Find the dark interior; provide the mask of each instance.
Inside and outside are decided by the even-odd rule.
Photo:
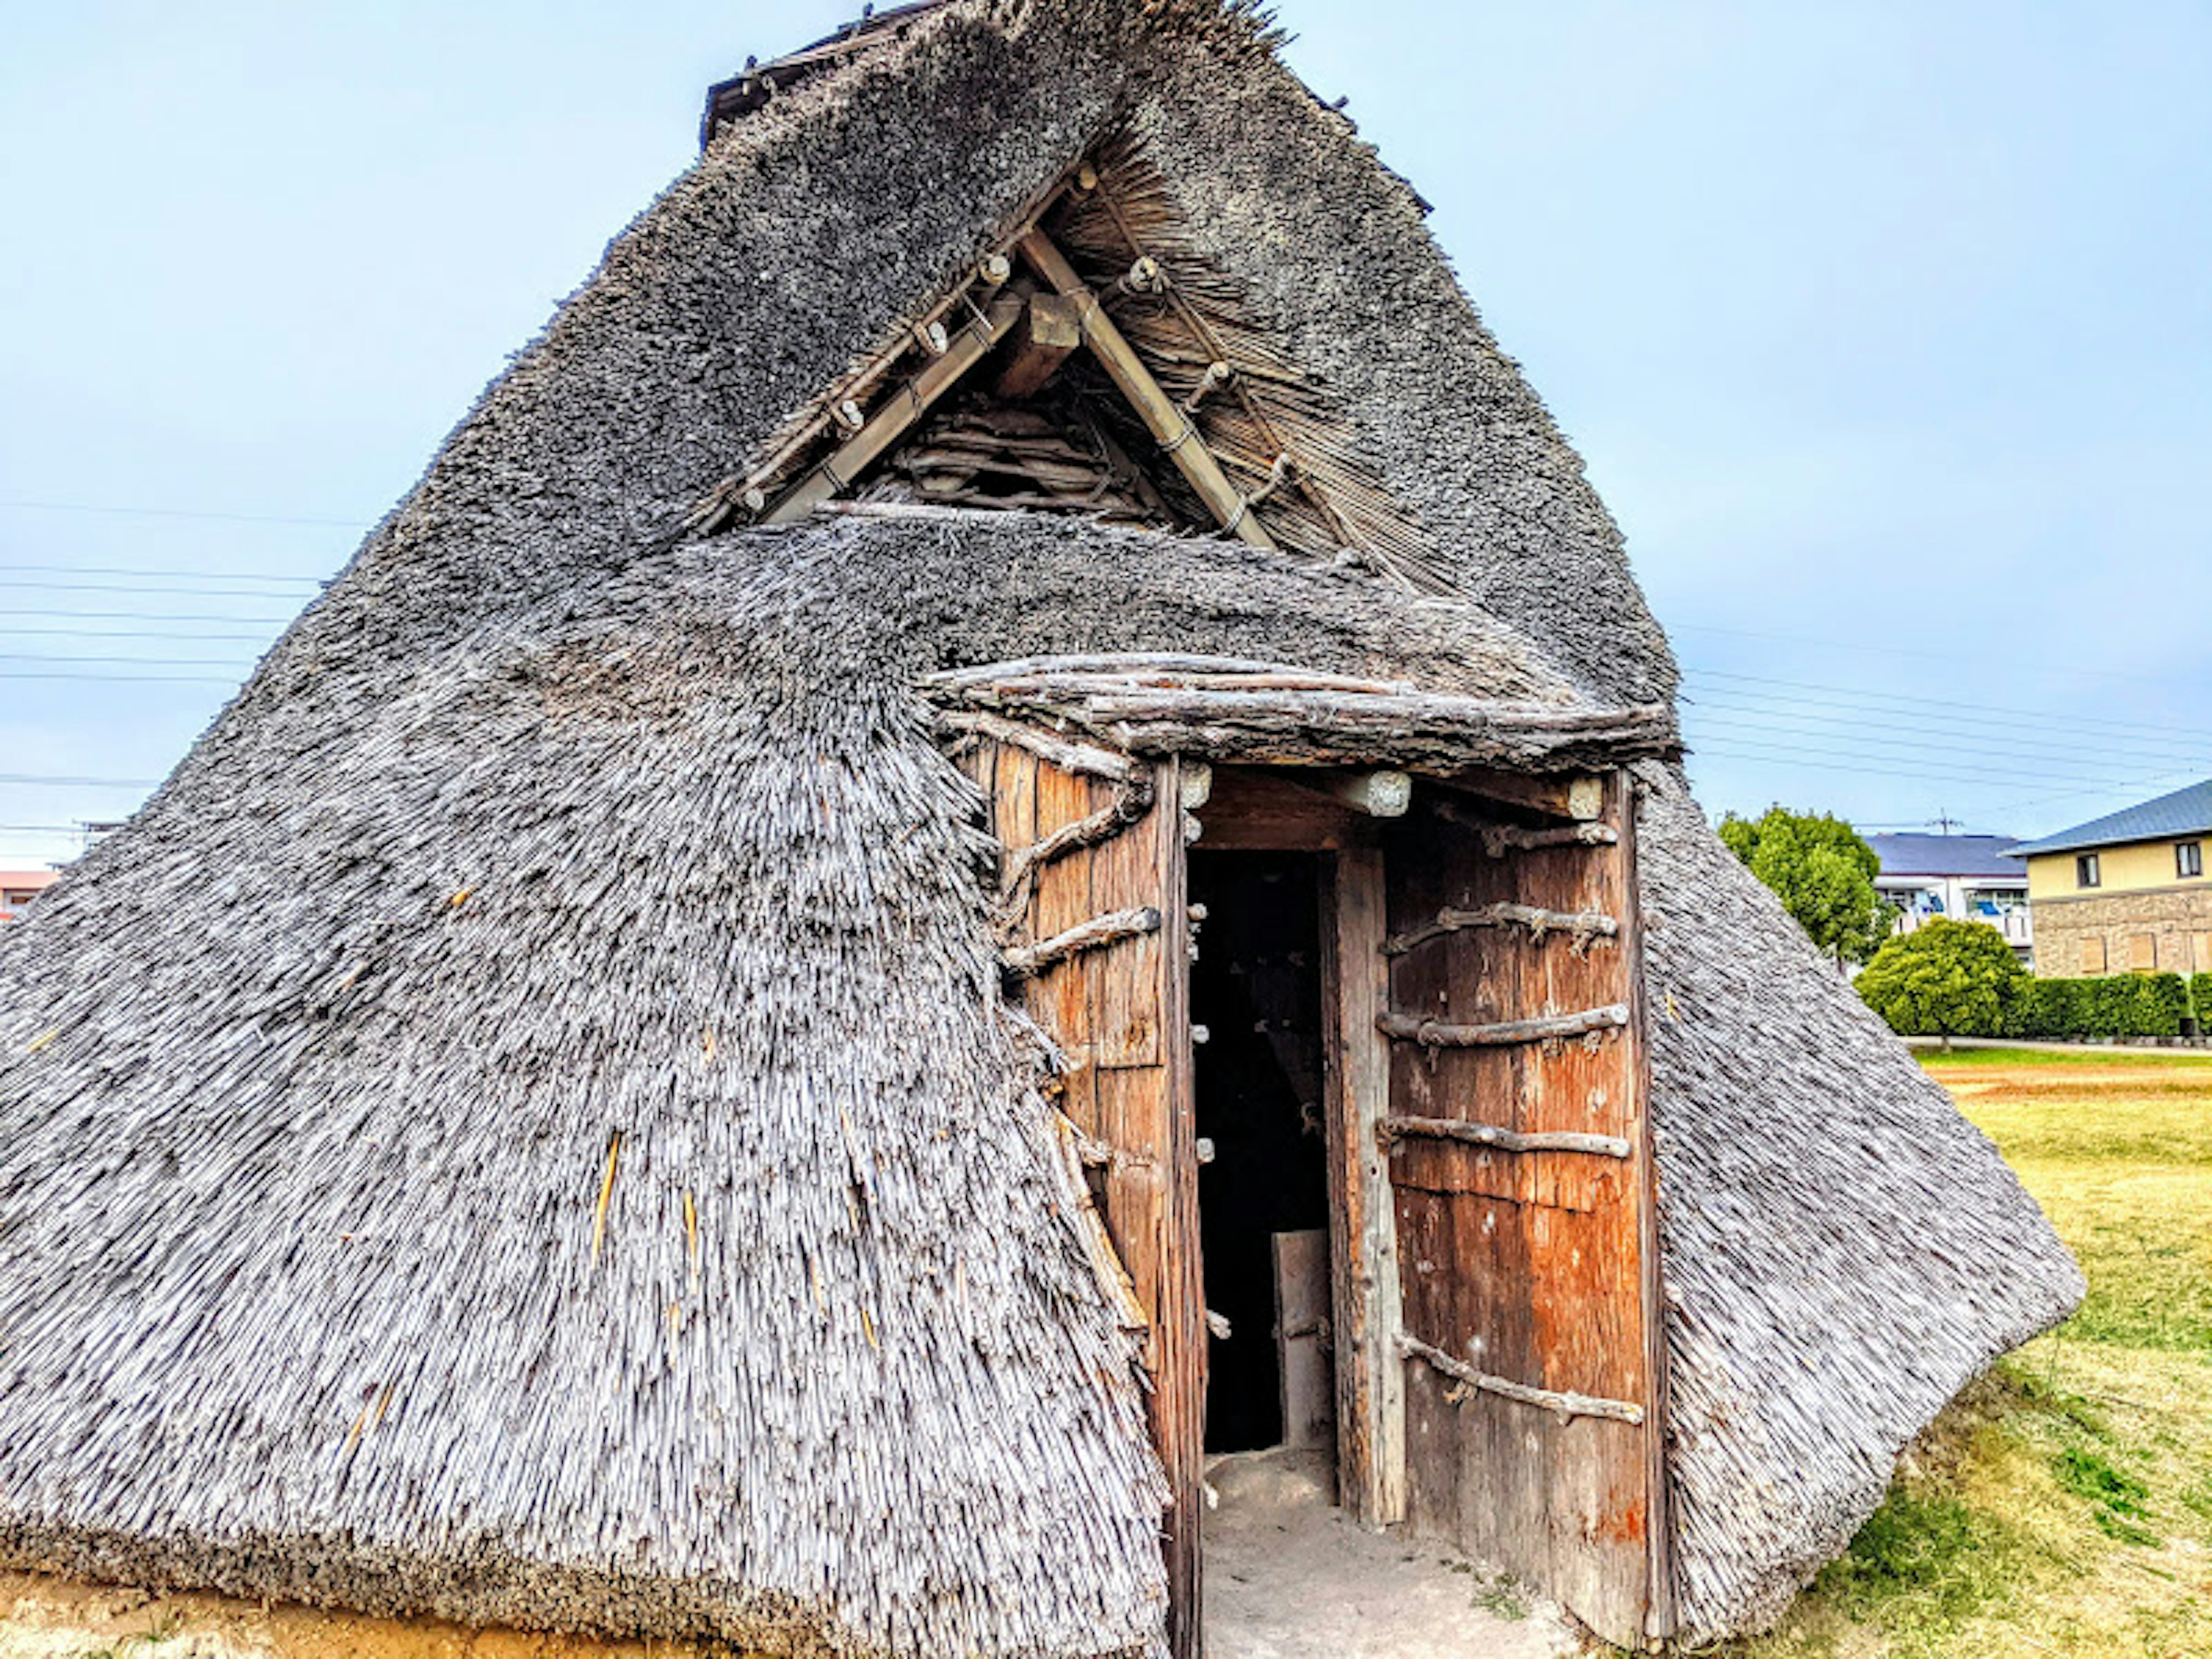
[[[1312,854],[1194,851],[1189,855],[1190,898],[1206,909],[1192,974],[1192,1020],[1209,1035],[1195,1050],[1196,1133],[1213,1149],[1199,1176],[1205,1290],[1208,1310],[1228,1320],[1231,1334],[1210,1339],[1205,1447],[1209,1453],[1256,1449],[1282,1443],[1284,1429],[1275,1322],[1274,1234],[1327,1227],[1328,1216],[1322,1069],[1319,860]]]

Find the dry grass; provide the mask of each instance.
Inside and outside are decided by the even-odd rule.
[[[1909,1459],[1887,1501],[1773,1634],[1732,1650],[1741,1659],[1984,1659],[1984,1656],[2060,1655],[2071,1659],[2199,1659],[2212,1656],[2212,1061],[2145,1055],[2067,1055],[1987,1049],[1925,1057],[1970,1116],[1996,1140],[2083,1264],[2091,1288],[2083,1309],[2066,1327],[2002,1363],[1948,1410]]]

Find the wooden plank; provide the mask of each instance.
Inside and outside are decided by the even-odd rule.
[[[1188,415],[1162,389],[1079,275],[1042,230],[1033,228],[1022,235],[1014,245],[1036,272],[1058,293],[1075,301],[1080,308],[1084,340],[1170,459],[1224,529],[1249,544],[1272,549],[1276,544],[1246,506],[1245,498],[1227,478]]]
[[[1334,1442],[1334,1394],[1330,1349],[1331,1275],[1327,1229],[1273,1233],[1271,1240],[1275,1288],[1275,1336],[1280,1389],[1284,1444],[1296,1449],[1332,1448]]]
[[[1166,1109],[1161,1160],[1165,1185],[1162,1233],[1167,1261],[1157,1323],[1162,1362],[1156,1382],[1164,1429],[1160,1450],[1176,1498],[1166,1542],[1170,1594],[1170,1646],[1176,1659],[1197,1659],[1201,1651],[1204,1425],[1207,1350],[1199,1210],[1194,1073],[1188,1002],[1189,901],[1178,764],[1169,760],[1156,772],[1155,850],[1158,906],[1164,918],[1159,945],[1169,963],[1162,1017],[1162,1066],[1141,1075],[1162,1076]]]
[[[1160,932],[1122,941],[1103,955],[1094,967],[1095,1063],[1103,1069],[1158,1066],[1162,1057],[1161,1019],[1166,994],[1165,978],[1171,967]],[[1157,903],[1160,836],[1180,836],[1180,825],[1167,823],[1156,803],[1145,818],[1095,848],[1090,854],[1093,901],[1109,909]]]
[[[1639,1320],[1644,1339],[1646,1431],[1643,1439],[1647,1556],[1645,1637],[1653,1643],[1670,1640],[1679,1629],[1673,1549],[1673,1521],[1667,1450],[1669,1418],[1668,1372],[1656,1185],[1656,1170],[1650,1117],[1650,1057],[1647,1035],[1649,1006],[1644,969],[1635,785],[1626,769],[1610,775],[1604,820],[1616,828],[1620,837],[1612,862],[1614,888],[1622,896],[1620,948],[1625,992],[1633,1016],[1626,1034],[1621,1073],[1632,1094],[1625,1108],[1626,1133],[1637,1150],[1630,1182],[1638,1218]]]
[[[1346,849],[1328,863],[1322,906],[1324,1071],[1332,1199],[1330,1218],[1340,1500],[1356,1518],[1376,1527],[1402,1520],[1407,1504],[1405,1366],[1394,1350],[1401,1304],[1395,1198],[1374,1131],[1390,1105],[1391,1051],[1371,1022],[1389,994],[1379,946],[1387,932],[1384,874],[1379,849]]]

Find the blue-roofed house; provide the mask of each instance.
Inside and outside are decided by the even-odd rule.
[[[1895,931],[1908,933],[1937,916],[1983,922],[2000,929],[2024,964],[2033,965],[2033,936],[2027,872],[2018,860],[2007,855],[2019,844],[2016,838],[1999,836],[1896,833],[1865,836],[1881,862],[1875,888],[1899,911]]]
[[[2212,840],[2212,780],[2208,780],[2011,849],[2007,856],[2024,862],[2042,974],[2070,977],[2129,971],[2212,972],[2212,882],[2206,879],[2204,848]]]

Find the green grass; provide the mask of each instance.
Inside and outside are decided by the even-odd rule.
[[[1949,1051],[1915,1046],[1916,1056],[1931,1071],[1941,1072],[1954,1066],[1967,1068],[2002,1068],[2134,1066],[2212,1066],[2212,1050],[2174,1050],[2116,1045],[2054,1049],[2016,1048],[1963,1048]]]
[[[1961,1395],[1906,1457],[1887,1500],[1771,1635],[1727,1650],[1738,1659],[1984,1659],[1984,1656],[2058,1655],[2069,1659],[2195,1659],[2212,1655],[2212,1060],[2127,1048],[2077,1054],[1989,1048],[1921,1055],[2004,1153],[2083,1264],[2091,1288],[2081,1311],[2063,1328],[2008,1358]]]

